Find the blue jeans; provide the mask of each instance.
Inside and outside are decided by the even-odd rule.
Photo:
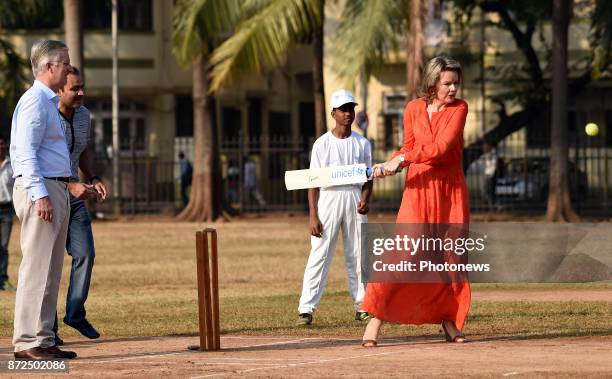
[[[9,255],[8,257],[8,246],[13,223],[13,218],[14,212],[12,206],[10,206],[6,208],[0,208],[0,286],[4,285],[4,282],[8,280],[8,274],[7,272]]]
[[[90,285],[95,256],[95,251],[90,216],[84,201],[71,196],[70,199],[70,216],[66,246],[67,252],[72,258],[71,273],[66,302],[66,313],[64,318],[64,322],[70,324],[77,324],[85,319],[86,313],[84,305],[87,299]],[[57,335],[57,316],[54,330]]]

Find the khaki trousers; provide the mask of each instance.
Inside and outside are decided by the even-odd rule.
[[[19,270],[15,309],[13,343],[16,352],[39,346],[43,348],[54,346],[54,334],[52,330],[54,323],[65,248],[69,217],[69,195],[67,189],[67,183],[45,179],[45,184],[53,209],[53,217],[52,222],[45,222],[38,216],[34,203],[30,200],[28,192],[23,186],[23,178],[17,178],[13,190],[13,200],[16,213],[21,222],[21,234],[20,241],[22,253],[22,258]]]

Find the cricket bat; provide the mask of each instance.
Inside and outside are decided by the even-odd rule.
[[[318,168],[313,169],[293,170],[285,172],[285,183],[287,190],[291,190],[326,187],[333,186],[364,183],[369,180],[372,174],[371,169],[364,164],[354,164],[350,165]],[[399,167],[398,172],[402,169]]]

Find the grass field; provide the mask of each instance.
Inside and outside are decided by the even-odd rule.
[[[305,217],[240,220],[216,225],[219,236],[221,313],[222,334],[336,337],[361,337],[364,325],[353,320],[353,309],[348,293],[340,245],[331,272],[328,286],[312,327],[300,327],[295,324],[303,271],[309,249]],[[170,220],[138,221],[96,222],[94,228],[97,254],[90,297],[87,304],[88,318],[105,336],[176,336],[197,334],[197,303],[195,267],[194,233],[206,225],[193,223],[175,223]],[[500,301],[474,300],[466,326],[466,333],[471,336],[519,336],[527,339],[545,336],[587,336],[612,335],[612,301]],[[547,285],[473,285],[474,291],[527,291],[538,289],[554,291],[562,289],[612,289],[612,283]],[[3,291],[0,295],[0,337],[12,336],[12,322],[15,292]],[[383,332],[385,336],[439,336],[439,326],[413,326],[387,325]],[[10,249],[10,278],[15,283],[20,256],[18,240],[19,228],[17,224],[14,229]],[[59,308],[60,319],[62,317],[70,260],[66,257]],[[60,325],[60,335],[69,339],[78,335],[70,328]]]

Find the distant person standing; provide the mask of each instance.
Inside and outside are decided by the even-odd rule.
[[[70,157],[59,115],[57,93],[65,84],[71,69],[67,46],[61,41],[46,40],[35,43],[32,47],[30,57],[35,80],[31,88],[22,95],[14,111],[12,120],[10,154],[15,181],[13,199],[16,213],[21,222],[21,246],[22,254],[16,294],[13,341],[15,358],[32,360],[69,359],[77,356],[74,352],[60,350],[55,344],[53,330],[67,234],[70,209],[68,186],[71,174]]]
[[[252,199],[255,199],[259,206],[265,207],[266,203],[258,187],[257,170],[256,163],[247,157],[244,157],[244,178],[243,182],[246,195],[246,200],[250,203]]]
[[[496,203],[496,185],[499,174],[499,159],[495,147],[486,141],[483,145],[483,153],[482,157],[484,164],[484,168],[485,186],[484,191],[485,197],[489,210],[494,210]]]
[[[179,159],[180,173],[180,185],[181,197],[184,207],[189,203],[188,189],[191,185],[193,176],[193,168],[191,164],[182,151],[178,155]]]
[[[95,256],[95,249],[90,215],[84,201],[90,199],[105,200],[107,195],[106,188],[99,177],[93,173],[92,154],[89,146],[91,121],[89,110],[82,105],[84,93],[84,88],[80,73],[76,67],[72,67],[64,87],[59,90],[59,107],[60,117],[71,160],[71,182],[68,186],[70,194],[70,211],[68,233],[66,244],[66,249],[72,260],[70,279],[66,301],[66,312],[63,320],[64,324],[71,326],[87,338],[94,339],[100,336],[98,332],[89,322],[86,318],[85,303],[88,297]],[[62,345],[63,341],[58,337],[58,324],[56,318],[53,331],[56,345]],[[80,183],[79,168],[85,177],[89,183]]]
[[[0,290],[11,290],[15,288],[8,282],[8,260],[9,262],[8,248],[13,222],[13,215],[14,213],[12,201],[12,194],[14,181],[13,172],[8,155],[8,150],[9,146],[5,137],[0,135]]]

